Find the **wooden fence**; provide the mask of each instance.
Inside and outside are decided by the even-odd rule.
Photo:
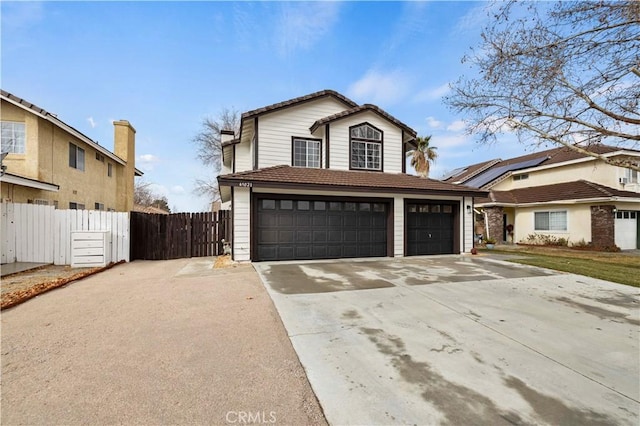
[[[0,237],[1,241],[1,263],[28,262],[53,263],[57,265],[66,265],[71,264],[71,232],[78,230],[105,230],[110,231],[111,260],[115,262],[122,260],[129,261],[129,214],[124,212],[115,212],[80,210],[58,210],[51,206],[45,206],[30,204],[1,203]]]
[[[230,241],[230,212],[226,211],[219,212],[193,213],[182,213],[166,215],[131,212],[131,259],[161,260],[181,258],[213,256],[222,254],[222,240]]]

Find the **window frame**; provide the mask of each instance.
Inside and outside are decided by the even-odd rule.
[[[0,148],[3,152],[7,152],[11,154],[24,155],[26,154],[26,123],[17,121],[6,120],[2,120],[0,123]],[[22,126],[22,151],[17,153],[14,149],[12,150],[5,151],[4,146],[2,142],[2,137],[3,129],[4,125],[8,125],[9,123],[12,127],[12,134],[14,142],[11,148],[15,148],[16,145],[15,140],[16,142],[15,133],[16,133],[15,128],[17,126]]]
[[[384,133],[382,130],[368,122],[363,122],[349,127],[349,170],[373,171],[378,172],[384,172]],[[380,140],[369,138],[354,137],[352,134],[353,129],[357,128],[367,126],[380,133]],[[353,156],[354,143],[364,143],[365,157],[365,167],[358,167],[354,166],[354,154]],[[379,159],[379,168],[367,167],[368,147],[378,145]]]
[[[542,211],[534,211],[533,218],[533,227],[534,231],[539,232],[568,232],[569,225],[568,220],[569,219],[568,210],[544,210]],[[552,227],[552,222],[551,218],[552,214],[557,214],[560,213],[564,213],[564,229],[557,229]],[[547,214],[547,229],[542,229],[538,228],[537,223],[537,214],[544,214]]]
[[[113,164],[109,162],[107,164],[107,175],[108,177],[112,177],[113,175]]]
[[[627,183],[631,184],[640,183],[640,172],[630,169],[626,168],[624,169],[625,171],[624,176],[627,180]]]
[[[84,172],[86,164],[85,162],[86,158],[86,151],[82,148],[72,142],[69,142],[69,167],[73,168],[80,171]],[[81,167],[78,166],[80,162],[79,157],[81,157]],[[82,155],[78,156],[81,151]],[[72,149],[73,151],[73,158],[72,155]],[[73,159],[73,165],[72,162],[72,157]]]
[[[293,167],[314,168],[322,168],[322,139],[316,138],[303,137],[291,136],[291,164]],[[296,165],[296,161],[295,150],[296,141],[305,141],[305,161],[306,165]],[[318,144],[318,166],[309,166],[309,151],[308,146],[309,142],[316,143]]]

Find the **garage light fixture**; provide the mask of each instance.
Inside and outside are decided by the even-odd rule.
[[[467,204],[466,209],[467,214],[471,214],[471,210],[472,210],[470,205],[468,205]]]

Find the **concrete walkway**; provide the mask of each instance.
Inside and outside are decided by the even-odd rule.
[[[255,265],[268,288],[330,424],[357,424],[380,425],[400,424],[504,425],[513,424],[586,425],[638,425],[640,421],[640,294],[639,289],[584,277],[467,256],[435,257],[318,262],[260,263]]]
[[[0,265],[0,276],[4,277],[11,274],[22,272],[41,267],[47,265],[46,263],[24,262],[14,262]]]
[[[326,424],[311,388],[272,303],[251,265],[212,271],[213,259],[182,259],[171,261],[138,261],[122,265],[38,297],[2,313],[2,424],[146,424],[240,424],[244,422],[280,424]]]

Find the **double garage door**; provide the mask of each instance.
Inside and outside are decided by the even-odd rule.
[[[345,258],[388,256],[393,243],[390,222],[392,207],[391,201],[382,199],[306,198],[261,195],[254,200],[254,243],[252,259],[260,261]],[[444,254],[454,252],[454,228],[456,204],[408,203],[405,207],[406,255]]]
[[[335,258],[387,256],[388,231],[387,222],[389,215],[390,204],[384,201],[364,200],[276,198],[258,198],[254,204],[257,208],[257,228],[253,232],[257,237],[253,259],[260,260],[328,259]]]

